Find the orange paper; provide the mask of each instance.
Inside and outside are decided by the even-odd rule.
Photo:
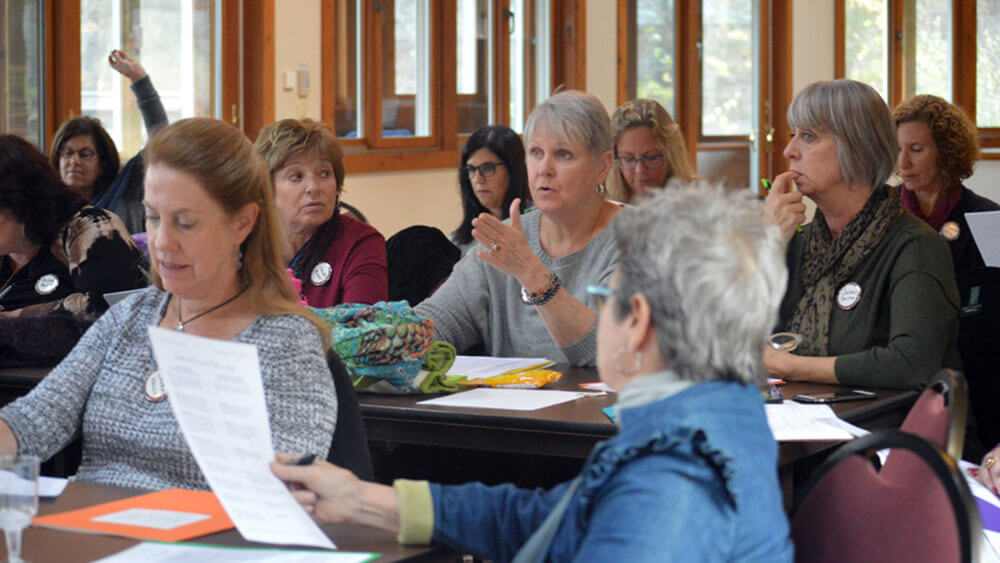
[[[38,526],[114,535],[140,539],[170,542],[182,541],[233,528],[233,524],[214,494],[206,491],[195,491],[174,488],[71,511],[38,517],[33,520],[33,524]],[[94,518],[131,509],[151,509],[200,514],[210,516],[200,521],[166,530],[155,528],[95,521]]]

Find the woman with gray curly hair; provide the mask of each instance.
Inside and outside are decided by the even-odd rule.
[[[598,336],[598,364],[601,378],[620,392],[616,410],[617,436],[597,445],[577,478],[547,491],[518,489],[508,484],[490,487],[478,483],[452,486],[397,480],[392,487],[359,481],[350,472],[322,462],[306,467],[272,463],[272,471],[286,482],[302,485],[292,494],[321,521],[361,523],[398,533],[401,543],[436,543],[498,561],[792,561],[792,546],[776,473],[777,447],[768,427],[758,386],[764,382],[761,353],[778,308],[786,277],[780,229],[765,223],[749,195],[701,187],[662,191],[637,208],[624,210],[613,224],[614,240],[623,258],[607,286],[591,286],[588,291],[601,300]]]
[[[888,108],[873,87],[847,79],[813,83],[797,94],[788,110],[788,120],[794,134],[783,152],[790,162],[790,170],[777,176],[764,208],[790,239],[788,251],[789,282],[781,310],[780,330],[798,333],[803,339],[794,353],[767,348],[764,360],[771,375],[785,379],[888,388],[920,388],[939,368],[961,366],[955,346],[959,298],[947,245],[930,227],[901,209],[898,190],[884,184],[892,172],[897,152],[896,131]],[[816,218],[797,233],[796,228],[804,219],[803,194],[817,204]]]
[[[460,353],[481,345],[487,354],[497,356],[544,357],[577,365],[593,365],[595,356],[596,306],[586,293],[587,282],[606,282],[619,257],[607,228],[620,207],[605,200],[602,186],[612,166],[610,123],[606,110],[596,97],[582,92],[566,91],[551,96],[532,111],[526,123],[524,134],[529,186],[535,209],[521,215],[519,198],[511,202],[508,222],[484,212],[472,221],[472,236],[482,247],[459,262],[446,282],[429,298],[416,306],[416,312],[435,321],[435,339],[452,343]]]

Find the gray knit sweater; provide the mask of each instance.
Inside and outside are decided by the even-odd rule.
[[[0,417],[7,423],[17,440],[20,453],[49,458],[83,431],[83,460],[77,476],[79,480],[112,485],[155,489],[172,488],[205,489],[209,488],[188,447],[167,400],[155,403],[144,398],[144,381],[155,368],[146,327],[159,323],[169,295],[152,287],[113,306],[86,333],[70,354],[30,393],[0,410]],[[274,447],[279,451],[301,454],[313,453],[324,459],[331,444],[337,413],[335,389],[316,328],[301,316],[261,316],[236,337],[235,341],[257,345]]]
[[[525,305],[520,300],[520,286],[516,279],[488,265],[471,252],[461,259],[446,282],[430,297],[415,308],[416,312],[434,320],[435,338],[453,344],[460,353],[482,342],[488,355],[507,357],[546,357],[552,360],[586,366],[594,365],[596,357],[596,322],[582,339],[568,346],[558,347],[544,325],[536,307]],[[583,303],[596,311],[597,303],[585,292],[588,284],[606,285],[617,264],[619,254],[610,228],[605,228],[584,249],[559,259],[549,256],[542,248],[539,237],[541,212],[533,211],[522,215],[522,225],[530,247],[548,269],[560,277],[564,289]]]

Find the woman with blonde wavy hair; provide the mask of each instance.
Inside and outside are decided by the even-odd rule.
[[[324,457],[330,446],[337,414],[335,390],[326,361],[320,323],[296,303],[296,296],[280,260],[278,229],[267,169],[249,141],[236,128],[217,120],[197,118],[180,121],[161,130],[147,144],[144,205],[154,285],[114,306],[94,324],[68,356],[30,394],[0,410],[0,453],[50,457],[80,433],[83,438],[83,462],[76,477],[82,481],[154,489],[174,487],[201,489],[209,488],[191,453],[168,404],[149,344],[148,326],[158,326],[201,336],[256,345],[273,439],[289,451],[310,452]]]
[[[609,176],[608,193],[611,199],[630,204],[649,194],[650,190],[664,187],[670,180],[675,178],[686,184],[696,178],[695,169],[690,163],[686,147],[679,127],[664,108],[656,101],[649,99],[635,99],[622,104],[615,112],[612,118],[612,129],[616,170]]]

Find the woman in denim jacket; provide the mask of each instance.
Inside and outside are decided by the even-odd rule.
[[[546,492],[477,484],[446,486],[399,480],[392,487],[359,481],[349,472],[322,462],[305,468],[274,463],[271,468],[283,480],[305,487],[294,495],[321,521],[362,523],[397,532],[403,543],[438,543],[498,561],[792,561],[792,550],[777,477],[777,447],[767,425],[758,385],[763,383],[762,350],[785,288],[784,250],[778,228],[765,226],[759,209],[744,196],[700,187],[663,191],[639,207],[622,211],[612,227],[622,258],[608,288],[591,286],[590,293],[603,297],[597,336],[600,378],[620,392],[616,407],[618,435],[596,446],[577,479]]]

